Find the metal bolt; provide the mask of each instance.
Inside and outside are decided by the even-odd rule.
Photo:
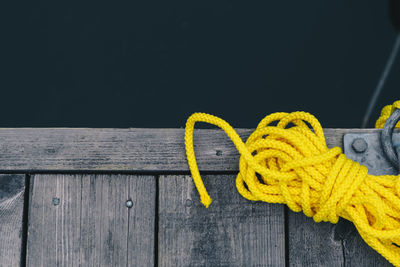
[[[60,199],[55,197],[52,199],[52,202],[55,207],[56,206],[60,204]]]
[[[187,199],[185,202],[185,206],[187,207],[191,207],[192,205],[192,200],[191,199]]]
[[[362,153],[366,151],[368,149],[368,145],[366,141],[362,138],[357,138],[353,141],[352,146],[353,150],[358,153]]]
[[[126,207],[128,208],[132,208],[133,206],[133,201],[129,199],[129,200],[126,201]]]
[[[222,156],[222,151],[221,150],[217,150],[216,153],[217,156]]]

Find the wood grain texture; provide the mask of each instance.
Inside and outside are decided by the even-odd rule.
[[[154,266],[155,192],[155,177],[117,175],[34,175],[31,181],[31,188],[27,249],[27,266]],[[129,209],[125,206],[128,199],[133,200],[133,207]]]
[[[108,171],[121,172],[140,171],[163,172],[188,171],[184,145],[184,129],[82,129],[60,128],[6,128],[0,130],[0,171],[25,172],[30,173],[56,171],[76,171],[101,172]],[[195,130],[194,142],[199,168],[203,171],[237,171],[239,155],[234,146],[222,130],[205,130]],[[351,129],[325,129],[328,147],[342,146],[343,133],[366,131],[379,131],[372,129],[367,130]],[[237,129],[242,138],[246,139],[253,130],[245,129]]]
[[[207,210],[199,201],[199,196],[190,176],[161,176],[159,182],[159,222],[158,261],[160,266],[285,266],[284,221],[283,205],[270,204],[248,201],[237,193],[235,185],[235,177],[231,175],[209,175],[204,177],[204,182],[213,200],[211,205]]]
[[[345,257],[345,266],[367,266],[375,267],[394,266],[389,263],[386,259],[377,252],[367,245],[361,237],[353,225],[351,224],[353,230],[343,241]]]
[[[0,175],[0,266],[20,266],[21,260],[21,249],[23,233],[22,229],[23,225],[24,198],[25,188],[25,175]]]
[[[328,223],[315,223],[312,218],[307,217],[302,213],[295,213],[289,210],[288,215],[288,243],[289,247],[288,251],[289,255],[289,266],[344,266],[344,262],[343,247],[341,241],[335,235],[335,225]]]

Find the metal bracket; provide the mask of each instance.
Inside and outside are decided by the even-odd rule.
[[[369,174],[376,175],[393,175],[398,174],[396,169],[387,158],[382,148],[380,139],[381,131],[373,133],[350,133],[344,135],[344,152],[347,157],[364,165],[368,168]],[[400,154],[400,132],[395,132],[397,133],[393,133],[392,140],[393,146],[399,156]],[[398,164],[400,165],[400,161]]]

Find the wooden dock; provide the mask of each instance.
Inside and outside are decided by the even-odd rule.
[[[195,150],[207,189],[214,201],[209,209],[203,208],[189,173],[185,155],[183,129],[80,129],[60,128],[54,129],[20,128],[15,129],[0,129],[0,266],[250,266],[391,266],[387,261],[364,243],[352,224],[343,220],[335,225],[327,223],[315,223],[303,214],[292,212],[282,205],[248,201],[238,194],[235,185],[239,156],[233,145],[221,130],[195,130]],[[345,129],[325,129],[328,147],[342,146],[344,133],[362,131]],[[239,133],[245,139],[253,130],[241,129]]]

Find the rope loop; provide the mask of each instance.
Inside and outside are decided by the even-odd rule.
[[[323,221],[337,223],[340,217],[352,221],[365,241],[395,265],[400,266],[400,207],[400,181],[399,176],[388,175],[380,176],[369,175],[366,167],[347,158],[339,147],[328,148],[322,128],[316,117],[306,112],[281,113],[272,113],[264,118],[245,143],[227,122],[215,116],[203,113],[196,113],[188,118],[185,131],[185,142],[188,164],[202,203],[208,208],[212,201],[206,190],[198,169],[193,147],[193,131],[196,122],[205,122],[219,127],[228,135],[240,153],[239,170],[236,180],[236,186],[239,193],[248,200],[287,204],[291,210],[297,212],[303,211],[306,216],[313,217],[314,221],[319,222]]]
[[[386,105],[381,111],[381,112],[380,116],[376,122],[375,127],[376,128],[383,128],[385,124],[386,121],[394,111],[396,109],[400,109],[400,100],[396,100],[392,105]],[[395,126],[398,128],[400,128],[400,122]]]

